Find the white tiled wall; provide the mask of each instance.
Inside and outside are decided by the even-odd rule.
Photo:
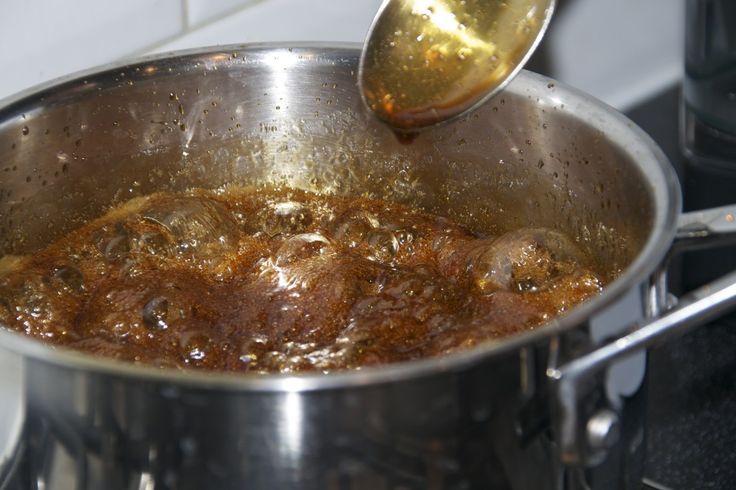
[[[246,42],[281,41],[323,41],[362,42],[370,25],[372,19],[381,4],[381,0],[262,0],[228,16],[219,21],[185,33],[181,37],[157,47],[155,51],[167,51],[177,49],[218,44]]]
[[[181,34],[184,27],[184,20],[181,0],[136,0],[114,1],[84,0],[66,1],[44,0],[0,0],[0,65],[2,69],[0,76],[0,97],[16,92],[24,88],[61,75],[87,68],[129,55]]]
[[[362,41],[371,19],[382,0],[133,0],[117,1],[77,0],[70,2],[51,0],[5,0],[0,3],[0,98],[55,77],[110,61],[145,53],[208,45],[258,41]],[[593,94],[622,109],[676,80],[681,73],[682,31],[682,0],[562,0],[561,8],[545,41],[553,64],[548,74]]]
[[[182,3],[186,11],[186,17],[189,26],[197,27],[206,22],[215,20],[226,16],[240,9],[249,4],[258,2],[259,0],[189,0]]]
[[[680,79],[683,68],[684,48],[684,0],[568,0],[558,12],[545,41],[549,44],[554,71],[553,76],[601,98],[613,106],[623,108]]]

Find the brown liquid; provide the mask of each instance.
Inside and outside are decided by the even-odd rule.
[[[388,3],[378,18],[364,50],[360,72],[363,95],[370,109],[380,118],[396,128],[415,129],[441,122],[459,114],[475,105],[507,79],[534,44],[549,13],[547,0],[403,0]]]
[[[442,355],[536,327],[601,290],[602,283],[574,244],[560,233],[545,229],[522,229],[495,238],[479,236],[446,219],[386,201],[330,197],[287,189],[268,191],[191,192],[182,194],[158,194],[135,200],[78,229],[33,256],[0,260],[0,318],[6,326],[44,341],[110,357],[160,366],[248,372],[333,371]]]

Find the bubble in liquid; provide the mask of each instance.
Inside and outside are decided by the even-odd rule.
[[[81,272],[75,267],[68,265],[54,268],[53,277],[60,280],[64,285],[67,290],[75,292],[81,292],[84,288],[84,278]]]
[[[195,329],[182,332],[179,336],[179,344],[182,350],[182,359],[185,364],[190,364],[201,365],[208,360],[208,356],[214,345],[213,339],[204,331],[198,329]]]
[[[335,271],[339,261],[333,260],[332,255],[317,255],[291,262],[283,266],[277,265],[273,260],[267,259],[261,262],[260,267],[260,277],[267,280],[272,283],[277,290],[289,290],[297,288],[304,289],[308,289],[314,286],[315,284]]]
[[[202,246],[210,244],[225,245],[232,242],[237,233],[237,225],[234,218],[224,205],[212,199],[193,196],[176,196],[152,201],[147,208],[141,212],[142,218],[147,221],[158,224],[168,232],[176,243],[176,250],[180,253],[190,253]]]
[[[168,300],[165,297],[159,296],[151,299],[144,305],[142,314],[144,323],[150,328],[163,330],[168,328],[166,321],[167,320],[169,304]]]
[[[269,339],[266,335],[260,334],[255,334],[242,342],[239,351],[239,358],[240,362],[254,366],[260,363],[260,358],[269,348]]]
[[[65,287],[58,287],[61,281],[38,270],[32,270],[23,272],[22,283],[9,284],[1,289],[2,295],[6,300],[2,302],[7,306],[8,318],[21,324],[24,332],[35,337],[51,341],[64,338],[71,338],[75,336],[74,332],[70,331],[70,319],[66,313],[69,308],[73,308],[78,299]]]
[[[392,231],[386,230],[371,230],[365,238],[365,242],[370,251],[368,257],[369,259],[384,263],[389,262],[393,259],[398,252],[400,246],[398,238]]]
[[[544,287],[562,273],[571,272],[570,268],[573,263],[581,264],[585,262],[584,256],[573,242],[560,232],[544,228],[516,230],[503,235],[491,243],[485,243],[468,254],[468,267],[477,286],[483,291],[491,291],[499,289],[512,289],[520,291],[536,291]]]
[[[400,246],[409,245],[413,243],[417,238],[417,233],[412,230],[400,228],[393,231],[394,236],[396,237]]]
[[[159,256],[169,256],[173,251],[172,243],[164,234],[156,232],[144,232],[136,241],[136,247],[139,251],[150,255]]]
[[[275,262],[276,266],[285,266],[293,263],[297,261],[302,260],[318,255],[322,255],[332,251],[332,242],[320,233],[306,233],[293,236],[286,240],[277,251]]]
[[[128,256],[130,249],[130,234],[127,228],[121,223],[116,223],[112,228],[108,227],[104,227],[94,240],[97,248],[106,259],[116,261],[121,260]]]
[[[262,356],[260,364],[269,371],[283,372],[284,365],[286,361],[287,357],[285,353],[277,351],[269,351]]]
[[[311,224],[313,219],[312,214],[308,207],[301,203],[293,201],[286,201],[271,204],[261,212],[261,225],[264,232],[272,237],[277,235],[284,234],[298,233],[303,231]]]
[[[342,214],[334,221],[330,224],[329,229],[330,233],[335,239],[343,242],[350,247],[355,247],[360,244],[369,232],[381,225],[378,220],[373,214],[361,209],[351,209]]]
[[[267,344],[269,340],[267,336],[262,334],[255,334],[251,336],[250,340],[253,344],[260,345],[265,345]]]
[[[258,360],[258,358],[257,354],[253,353],[249,353],[239,356],[239,360],[244,364],[248,365],[254,363]]]
[[[406,273],[397,277],[385,286],[384,292],[391,296],[399,298],[414,298],[431,299],[438,287],[437,281],[430,276],[425,276],[413,273]]]

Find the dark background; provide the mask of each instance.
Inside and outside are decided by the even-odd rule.
[[[687,335],[650,351],[647,421],[648,427],[648,446],[645,476],[652,486],[675,490],[736,488],[736,313],[699,328]],[[679,84],[668,88],[626,111],[627,115],[650,135],[663,149],[677,171],[682,187],[685,211],[736,203],[736,161],[733,170],[715,170],[684,158],[680,144],[679,125],[682,88]],[[736,268],[736,247],[688,253],[673,260],[670,275],[671,290],[679,295]],[[555,70],[543,41],[526,68],[555,78]],[[568,6],[578,0],[559,0],[553,23]],[[683,68],[685,50],[683,45]]]

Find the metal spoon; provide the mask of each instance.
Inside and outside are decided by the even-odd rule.
[[[451,119],[481,104],[504,87],[524,65],[543,36],[553,11],[556,0],[385,0],[371,26],[361,56],[359,68],[359,84],[365,103],[381,119],[398,130],[414,130]]]

